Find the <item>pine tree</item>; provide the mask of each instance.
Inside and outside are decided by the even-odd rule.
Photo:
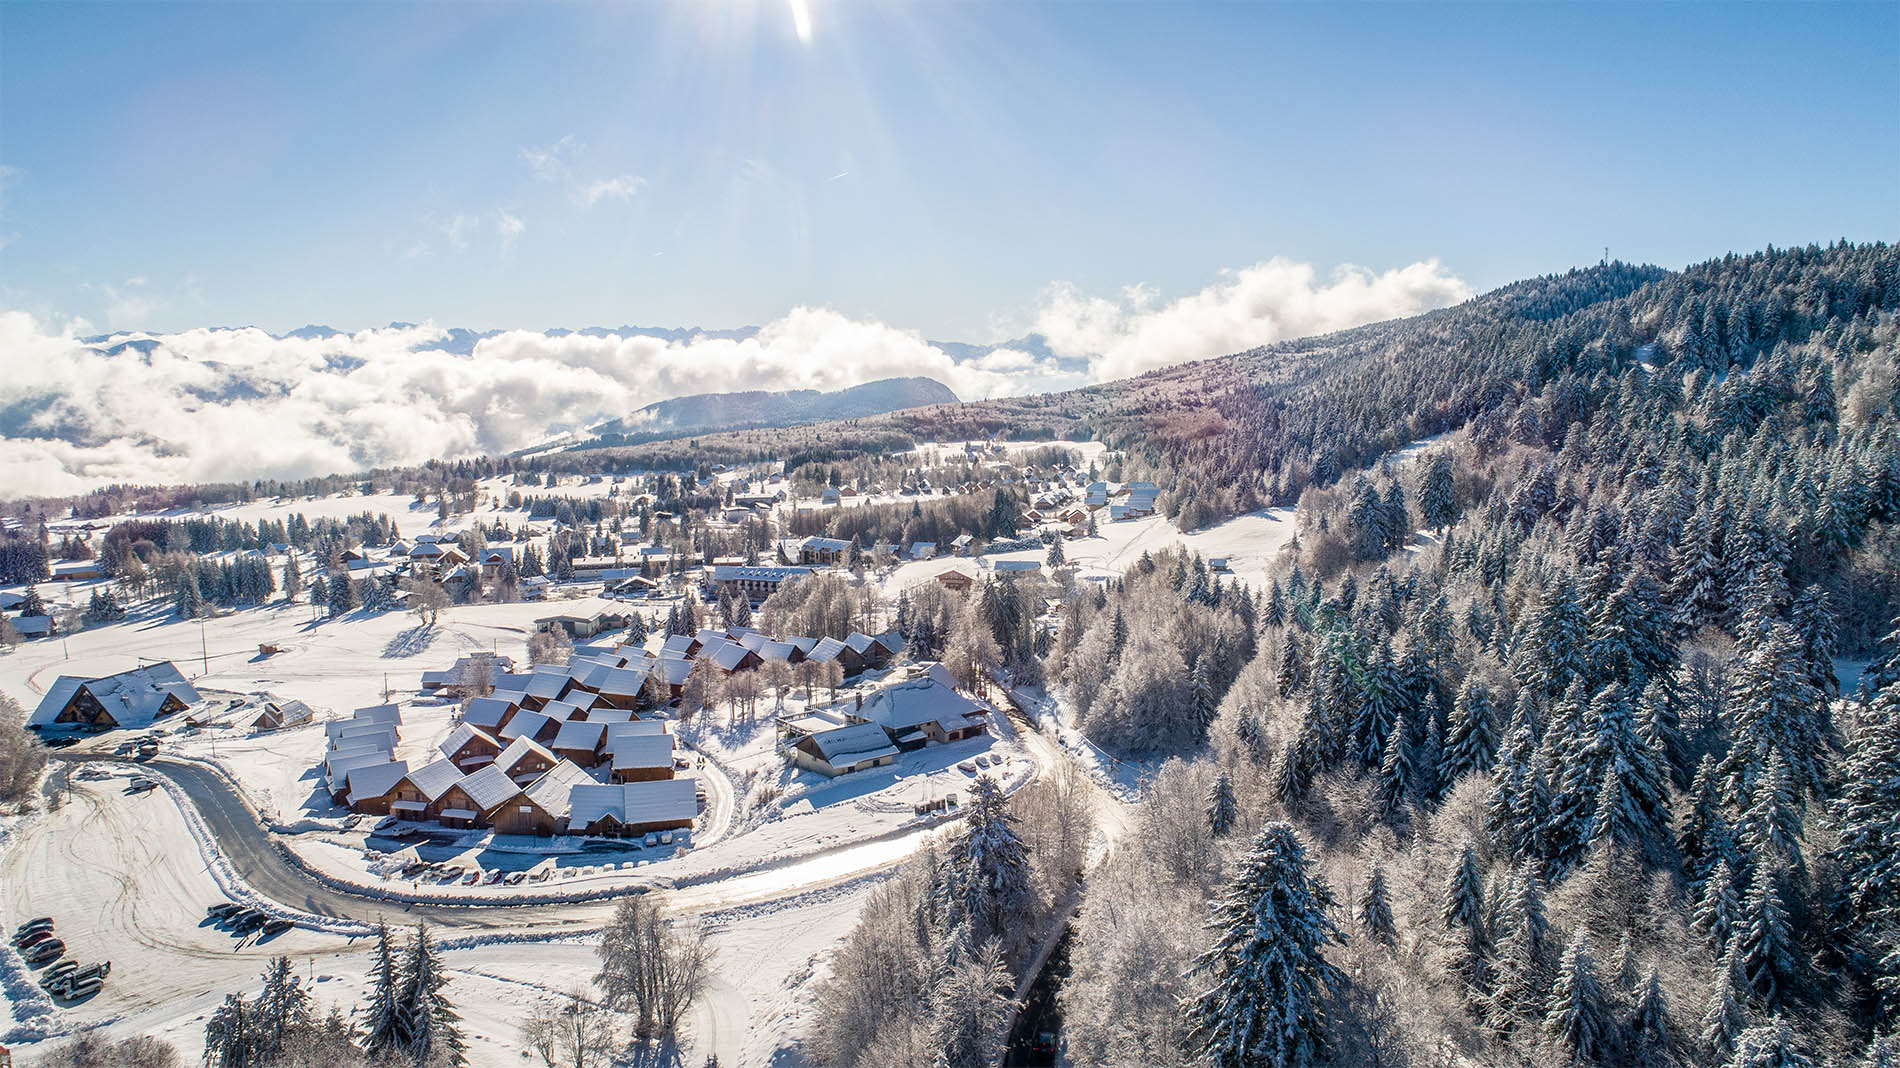
[[[1699,1037],[1704,1047],[1708,1049],[1716,1061],[1724,1061],[1731,1055],[1746,1024],[1736,965],[1732,956],[1724,956],[1718,963],[1716,977],[1701,1022]]]
[[[1380,802],[1387,817],[1395,816],[1403,806],[1416,776],[1413,769],[1405,722],[1402,714],[1390,732],[1380,766]]]
[[[1731,677],[1730,701],[1734,720],[1734,742],[1721,767],[1727,799],[1738,804],[1745,798],[1755,775],[1766,769],[1771,751],[1778,753],[1786,764],[1798,799],[1822,792],[1823,779],[1818,761],[1825,729],[1826,705],[1810,682],[1795,633],[1785,624],[1771,623],[1753,647],[1741,655]]]
[[[1441,532],[1457,521],[1454,472],[1451,454],[1447,451],[1438,451],[1432,456],[1421,479],[1419,490],[1419,505],[1426,528]]]
[[[1851,930],[1868,940],[1877,930],[1900,928],[1900,854],[1894,843],[1900,843],[1900,682],[1889,683],[1865,706],[1840,768],[1841,790],[1830,806],[1839,837],[1831,856],[1840,871],[1840,888],[1836,904]]]
[[[1304,849],[1291,825],[1275,822],[1264,828],[1240,864],[1235,883],[1212,908],[1209,928],[1216,933],[1216,944],[1197,959],[1191,972],[1211,982],[1186,1008],[1194,1052],[1215,1068],[1304,1068],[1322,1059],[1326,1024],[1324,1000],[1344,983],[1346,977],[1322,955],[1326,946],[1345,942],[1328,915],[1336,903],[1324,880],[1309,872]]]
[[[1627,1025],[1635,1068],[1663,1068],[1674,1063],[1671,1053],[1671,1031],[1667,1001],[1664,995],[1660,975],[1656,968],[1652,967],[1643,983]]]
[[[1610,1036],[1607,1007],[1595,970],[1586,932],[1579,929],[1565,950],[1547,1005],[1543,1026],[1545,1033],[1554,1039],[1579,1062],[1595,1061],[1603,1054]]]
[[[1447,729],[1438,775],[1441,784],[1448,787],[1467,774],[1489,771],[1496,759],[1498,740],[1494,723],[1489,690],[1474,676],[1468,676],[1459,691]]]
[[[255,1034],[255,1049],[262,1060],[267,1063],[281,1054],[292,1037],[315,1026],[314,1012],[310,996],[298,980],[288,957],[280,955],[272,960],[266,971],[263,992],[251,1007],[252,1026]]]
[[[396,954],[387,924],[379,922],[376,943],[372,953],[369,976],[371,987],[364,1010],[364,1034],[362,1042],[364,1051],[373,1056],[383,1055],[403,1047],[406,1043],[401,982]]]
[[[1225,836],[1238,818],[1237,804],[1230,775],[1224,769],[1216,778],[1210,789],[1207,805],[1207,815],[1211,833],[1216,837]]]
[[[1392,945],[1396,938],[1396,923],[1390,904],[1384,865],[1375,863],[1356,906],[1355,918],[1362,931],[1375,940],[1387,945]]]
[[[1730,951],[1741,971],[1749,991],[1764,1004],[1772,1008],[1780,1003],[1783,994],[1798,978],[1798,964],[1792,929],[1771,864],[1758,862],[1748,896],[1743,903],[1740,918],[1731,938]]]
[[[1740,906],[1735,890],[1732,872],[1727,859],[1718,859],[1709,871],[1692,915],[1691,928],[1703,936],[1705,944],[1715,952],[1723,951],[1732,938]]]
[[[1473,846],[1467,840],[1460,860],[1449,876],[1441,909],[1441,920],[1452,939],[1452,969],[1473,990],[1480,988],[1488,980],[1486,958],[1490,948],[1483,907],[1483,886]]]
[[[629,620],[625,640],[626,644],[636,647],[643,647],[648,638],[648,629],[644,614],[637,609],[629,613]]]
[[[1727,1063],[1727,1068],[1812,1068],[1814,1062],[1797,1048],[1794,1035],[1778,1013],[1770,1021],[1742,1032],[1735,1042],[1733,1055]]]
[[[398,998],[398,1016],[403,1048],[413,1056],[419,1065],[428,1064],[433,1057],[442,1057],[451,1065],[461,1065],[465,1062],[464,1045],[459,1028],[459,1016],[441,991],[448,981],[430,940],[426,924],[419,922],[401,971]]]
[[[1526,1020],[1541,1020],[1551,982],[1544,946],[1548,929],[1536,877],[1527,864],[1515,873],[1512,883],[1510,924],[1496,954],[1495,983],[1483,1003],[1491,1030],[1500,1036],[1508,1035]]]
[[[1189,699],[1189,712],[1200,739],[1204,739],[1218,712],[1218,705],[1213,692],[1209,669],[1210,656],[1201,656],[1196,660],[1191,676]]]
[[[1733,841],[1722,810],[1718,772],[1713,756],[1704,754],[1689,793],[1689,807],[1684,814],[1677,836],[1677,844],[1684,860],[1684,869],[1692,889],[1699,887],[1717,862],[1730,861],[1735,857]]]
[[[1779,753],[1770,751],[1766,770],[1754,782],[1753,797],[1736,828],[1737,845],[1752,864],[1791,868],[1798,876],[1805,872],[1800,843],[1803,836],[1802,819],[1792,783]]]
[[[951,887],[960,899],[959,906],[970,919],[972,937],[979,941],[1004,932],[1006,919],[1022,914],[1030,899],[1028,851],[1014,828],[1015,818],[1008,810],[1006,799],[993,778],[981,774],[971,787],[963,831],[950,855]]]

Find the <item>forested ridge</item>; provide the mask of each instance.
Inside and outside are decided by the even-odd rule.
[[[1051,635],[1025,638],[1018,598],[978,590],[1009,675],[1045,685],[1094,743],[1147,769],[1130,831],[1085,880],[1062,1005],[1070,1060],[1095,1065],[1308,1064],[1893,1065],[1900,992],[1900,607],[1900,468],[1894,386],[1900,258],[1889,245],[1837,245],[1728,257],[1676,274],[1612,265],[1512,286],[1455,309],[1159,373],[1115,389],[1142,404],[1092,423],[1111,443],[1175,478],[1178,505],[1218,514],[1265,499],[1300,499],[1300,534],[1265,590],[1243,588],[1187,553],[1155,553],[1106,586],[1049,586],[1061,619]],[[870,1050],[903,1050],[978,1009],[951,994],[893,1005],[858,980],[877,955],[854,937],[821,1004],[820,1037],[855,1032]],[[911,922],[930,935],[891,968],[940,973],[986,943],[921,906]],[[953,869],[918,864],[879,909],[934,899]],[[1406,464],[1375,463],[1408,440],[1447,435]],[[824,1039],[817,1044],[837,1064],[869,1063]],[[1028,797],[1021,815],[1046,825],[1047,797]]]

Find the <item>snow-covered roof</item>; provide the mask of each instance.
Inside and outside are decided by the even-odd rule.
[[[932,677],[925,677],[881,689],[867,698],[862,708],[850,714],[894,732],[903,732],[933,721],[948,730],[981,723],[983,710],[978,704]]]
[[[401,724],[402,720],[399,706],[395,702],[354,709],[352,718],[361,721],[371,721],[395,726]]]
[[[636,697],[644,688],[649,666],[648,658],[642,657],[639,666],[612,669],[603,676],[595,688],[598,693],[620,697]]]
[[[494,764],[468,775],[457,784],[482,813],[491,812],[520,792],[520,788],[498,764]]]
[[[797,647],[790,642],[774,641],[769,641],[762,644],[756,651],[762,660],[777,662],[789,662],[794,653],[798,652]]]
[[[582,720],[571,720],[563,723],[549,747],[557,751],[578,751],[593,752],[597,750],[604,735],[607,723],[590,718]]]
[[[509,774],[513,774],[517,765],[532,755],[552,764],[557,759],[554,753],[547,747],[529,737],[516,737],[497,757],[493,766]]]
[[[627,769],[672,767],[675,740],[669,734],[649,734],[645,735],[626,735],[610,738],[609,747],[612,753],[612,767],[616,770]]]
[[[533,737],[539,734],[545,725],[553,721],[548,717],[532,710],[522,709],[517,712],[499,732],[499,737],[510,741],[521,736]]]
[[[670,685],[684,685],[693,668],[693,661],[670,657],[663,657],[654,663],[651,673]]]
[[[569,821],[571,827],[586,827],[611,814],[620,824],[639,824],[683,821],[695,818],[698,812],[695,780],[690,777],[612,785],[580,784],[571,789]]]
[[[872,636],[859,632],[851,632],[844,641],[847,646],[861,655],[867,652],[877,642]]]
[[[383,763],[367,765],[350,770],[346,777],[349,796],[354,801],[383,796],[396,786],[407,774],[408,766],[406,761],[387,761]]]
[[[710,657],[722,670],[733,671],[738,669],[748,655],[752,655],[751,651],[738,643],[729,641],[710,650]],[[707,650],[702,650],[701,655],[704,659],[709,655]]]
[[[618,723],[609,723],[606,735],[607,743],[611,747],[615,738],[626,737],[671,734],[667,721],[656,719],[635,719],[626,722]]]
[[[350,772],[360,768],[369,767],[388,762],[392,759],[389,751],[377,748],[332,754],[332,758],[325,761],[324,767],[330,789],[334,793],[340,783],[344,782]]]
[[[586,721],[602,724],[617,724],[629,722],[634,718],[634,713],[630,710],[601,707],[590,710]]]
[[[440,759],[418,768],[410,770],[405,778],[430,801],[434,801],[464,777],[460,769],[447,759]]]
[[[830,662],[836,660],[848,647],[845,643],[829,636],[818,641],[807,653],[807,659],[822,663]]]
[[[662,645],[662,656],[684,657],[687,651],[692,645],[694,640],[693,636],[676,634],[667,636]]]
[[[897,753],[883,727],[875,723],[857,723],[811,734],[808,738],[826,761],[835,767],[846,767],[886,756],[893,756]]]
[[[457,726],[444,741],[439,744],[438,749],[445,757],[451,757],[469,743],[478,740],[499,750],[501,744],[489,733],[465,721]]]
[[[61,676],[38,705],[29,719],[29,725],[46,726],[54,723],[58,716],[83,688],[120,727],[141,727],[149,724],[162,712],[167,701],[174,698],[188,706],[198,703],[203,699],[170,661],[161,661],[104,677],[90,678]]]
[[[476,698],[470,701],[463,711],[463,723],[486,729],[498,729],[514,710],[518,707],[518,703],[495,696]]]
[[[539,778],[524,791],[529,800],[557,819],[568,817],[571,805],[571,793],[574,787],[582,785],[595,785],[594,781],[587,771],[571,761],[562,760]]]

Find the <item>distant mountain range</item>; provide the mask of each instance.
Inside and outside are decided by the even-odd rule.
[[[801,423],[863,417],[934,404],[959,404],[958,396],[944,384],[925,376],[883,379],[832,392],[805,390],[775,392],[757,391],[700,394],[670,399],[647,405],[628,418],[596,426],[593,432],[602,438],[623,435],[668,435],[711,430],[786,426]]]

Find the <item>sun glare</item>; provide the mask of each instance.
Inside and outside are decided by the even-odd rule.
[[[788,0],[794,24],[795,32],[802,43],[809,43],[812,38],[812,29],[810,12],[808,0]]]

